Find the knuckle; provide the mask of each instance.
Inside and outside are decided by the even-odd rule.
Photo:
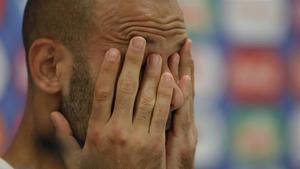
[[[191,122],[187,120],[181,124],[183,125],[181,126],[183,131],[189,131],[191,127]]]
[[[172,97],[172,91],[171,93],[172,90],[168,88],[164,87],[161,87],[158,92],[159,94],[158,93],[159,97],[166,99],[170,99],[168,98]]]
[[[157,116],[158,116],[157,122],[160,123],[166,123],[167,119],[164,117],[167,117],[169,112],[169,107],[167,108],[166,106],[162,106],[158,108],[158,112]]]
[[[131,145],[133,149],[135,149],[139,151],[140,152],[144,152],[144,153],[150,150],[151,150],[149,146],[147,144],[144,139],[138,138],[134,139],[134,140]]]
[[[127,78],[129,79],[121,80],[120,81],[119,88],[119,92],[121,92],[121,93],[126,95],[130,95],[136,92],[138,85],[138,83],[131,78]]]
[[[137,120],[146,122],[150,116],[149,117],[149,112],[144,111],[140,112],[139,113],[141,114],[136,117],[137,119]]]
[[[194,150],[188,147],[184,147],[186,148],[182,148],[180,153],[183,158],[188,158],[192,156],[193,156],[194,152]]]
[[[154,96],[150,94],[146,94],[142,96],[141,99],[141,103],[140,101],[141,107],[142,109],[146,111],[148,111],[148,110],[153,108],[155,104],[155,100],[156,100]]]
[[[95,101],[102,102],[107,100],[111,97],[111,93],[112,94],[110,89],[108,88],[103,88],[105,87],[98,89],[96,89],[95,97],[94,95],[95,99]]]
[[[164,142],[165,142],[162,135],[158,135],[152,139],[149,140],[151,141],[149,141],[147,146],[149,147],[151,151],[155,151],[157,152],[162,150],[163,148]]]
[[[155,120],[153,126],[154,124],[154,127],[158,130],[164,131],[164,130],[166,127],[166,120],[162,118],[159,118]]]
[[[158,80],[160,76],[160,71],[156,69],[147,68],[149,69],[147,70],[145,79],[149,81],[158,81]]]
[[[88,132],[88,140],[87,138],[88,143],[95,145],[100,145],[101,143],[101,139],[99,131],[95,129],[90,129]]]
[[[113,127],[111,132],[110,133],[108,137],[109,140],[112,145],[125,146],[128,144],[128,137],[126,133],[119,127]]]

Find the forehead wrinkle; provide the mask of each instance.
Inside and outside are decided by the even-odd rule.
[[[185,27],[183,19],[179,16],[176,15],[164,17],[157,17],[148,14],[142,15],[127,16],[122,18],[118,21],[118,25],[120,25],[118,32],[123,33],[123,35],[125,35],[133,31],[140,32],[146,32],[155,34],[160,36],[163,37],[175,35],[186,32],[185,31]]]
[[[100,31],[96,38],[100,43],[105,44],[103,48],[110,47],[119,47],[126,51],[130,40],[135,36],[141,36],[145,38],[147,42],[147,51],[150,53],[164,53],[170,54],[170,52],[178,52],[181,48],[184,41],[187,37],[187,34],[185,28],[184,19],[181,11],[176,1],[171,0],[169,1],[162,1],[154,2],[146,0],[129,0],[129,2],[121,1],[117,3],[109,3],[109,1],[101,0],[103,2],[97,4],[95,9],[96,15],[96,22],[100,23],[95,25]]]
[[[150,43],[148,42],[147,41],[146,47],[145,56],[147,56],[153,53],[159,54],[165,58],[167,58],[173,54],[180,51],[184,44],[187,38],[187,36],[183,36],[179,38],[178,38],[174,41],[171,42],[173,43],[165,43],[169,46],[162,46],[157,44],[159,43],[155,41]],[[104,53],[111,48],[116,48],[120,50],[122,56],[124,57],[128,48],[129,42],[129,41],[120,42],[112,41],[110,42],[108,42],[102,43],[103,50],[102,52]]]
[[[121,24],[122,23],[128,22],[141,21],[149,20],[151,21],[162,24],[165,24],[173,22],[184,22],[184,20],[182,16],[178,15],[169,16],[162,18],[164,17],[155,17],[151,15],[147,14],[142,14],[144,15],[133,15],[124,17],[119,20]]]
[[[163,41],[167,41],[169,36],[175,36],[184,34],[184,31],[179,30],[163,31],[159,31],[154,29],[146,28],[133,28],[129,30],[128,31],[128,32],[122,34],[126,35],[126,39],[130,39],[133,37],[137,36],[141,36],[145,38],[149,43],[156,42],[154,41],[158,42],[163,43]]]
[[[180,26],[177,25],[179,24],[173,23],[168,24],[164,25],[159,25],[152,22],[133,22],[131,23],[127,23],[122,29],[122,26],[119,30],[119,31],[121,35],[120,37],[124,37],[124,39],[129,39],[133,37],[133,35],[139,34],[144,35],[142,34],[146,34],[146,38],[150,39],[148,40],[155,39],[155,35],[156,36],[162,39],[165,39],[170,36],[174,36],[186,33],[184,27]],[[150,37],[154,36],[153,37],[153,38]]]
[[[142,17],[144,18],[139,18],[136,20],[132,20],[131,18],[127,19],[122,19],[110,29],[110,32],[106,33],[103,35],[105,39],[109,41],[114,42],[125,44],[132,38],[135,36],[141,36],[145,38],[146,38],[146,40],[151,42],[156,41],[165,41],[169,38],[171,37],[180,36],[186,34],[185,26],[183,21],[181,21],[177,16],[174,20],[172,17],[169,21],[160,22],[162,21],[157,21],[157,19],[150,17]],[[139,20],[142,19],[144,20]]]
[[[160,23],[153,21],[149,20],[139,21],[127,21],[119,24],[121,25],[119,29],[121,30],[119,31],[125,30],[133,26],[147,27],[155,29],[162,31],[167,31],[173,29],[185,29],[185,27],[183,23],[178,21],[174,21],[167,23]]]

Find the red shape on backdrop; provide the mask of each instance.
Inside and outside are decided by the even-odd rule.
[[[5,13],[5,0],[0,0],[0,26],[3,21]]]
[[[25,52],[23,48],[24,47],[20,47],[13,62],[13,72],[12,76],[13,80],[13,84],[14,84],[19,93],[23,100],[24,98],[25,100],[25,96],[27,91],[27,77],[26,60]]]
[[[295,46],[295,49],[292,58],[291,58],[289,67],[290,73],[290,81],[292,93],[296,95],[299,100],[300,98],[300,51],[299,46]]]
[[[3,152],[4,154],[5,140],[5,131],[4,127],[4,125],[5,127],[4,122],[1,116],[0,117],[0,156],[1,156]]]
[[[283,85],[284,77],[283,66],[276,50],[264,48],[236,48],[231,52],[230,59],[229,67],[230,87],[231,95],[236,101],[243,102],[253,102],[266,103],[273,102],[279,99]]]
[[[294,9],[292,11],[293,16],[293,20],[296,31],[300,33],[300,0],[294,0],[293,3],[294,3],[293,5]]]

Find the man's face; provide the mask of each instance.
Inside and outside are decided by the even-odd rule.
[[[145,57],[152,53],[156,53],[161,55],[163,59],[163,72],[170,72],[168,64],[168,58],[173,54],[180,50],[187,37],[182,14],[176,0],[131,0],[127,1],[119,0],[113,2],[105,0],[101,0],[95,4],[94,12],[95,18],[97,34],[90,39],[88,43],[87,54],[79,56],[75,56],[73,72],[69,85],[67,94],[63,96],[62,111],[68,120],[78,141],[84,143],[93,100],[94,87],[98,72],[104,56],[105,52],[112,47],[120,49],[123,59],[125,55],[130,39],[135,36],[142,36],[147,40],[147,44]]]

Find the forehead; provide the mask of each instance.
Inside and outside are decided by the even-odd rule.
[[[124,54],[126,50],[130,39],[135,36],[143,36],[147,41],[147,50],[146,54],[153,53],[157,53],[164,56],[168,56],[175,52],[179,51],[184,42],[187,37],[182,13],[176,1],[164,0],[155,0],[151,1],[147,0],[127,0],[105,1],[106,0],[97,2],[94,9],[95,14],[96,30],[100,32],[94,38],[97,44],[99,44],[104,51],[112,47],[119,48]]]

